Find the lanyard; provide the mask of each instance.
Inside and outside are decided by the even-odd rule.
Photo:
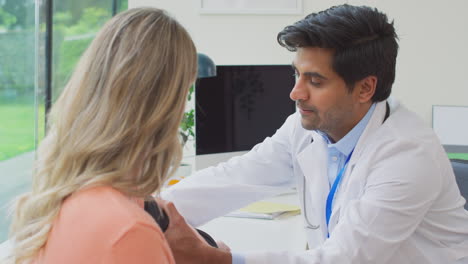
[[[328,229],[330,219],[332,211],[332,205],[333,201],[336,191],[337,187],[339,184],[342,178],[343,174],[350,159],[353,153],[354,149],[353,149],[348,156],[343,166],[339,172],[331,188],[327,198],[326,205],[326,219],[327,229]],[[327,237],[329,237],[329,232],[327,231]]]

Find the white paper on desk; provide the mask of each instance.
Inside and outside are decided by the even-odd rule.
[[[253,203],[239,210],[230,213],[225,216],[231,217],[250,218],[263,219],[267,219],[271,220],[300,214],[300,209],[298,206],[286,204],[270,202],[262,201],[260,202]]]

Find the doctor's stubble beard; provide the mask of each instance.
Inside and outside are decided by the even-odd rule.
[[[330,111],[324,113],[325,115],[323,120],[320,118],[319,113],[316,107],[312,106],[307,106],[303,105],[300,101],[296,101],[296,107],[307,110],[312,111],[312,116],[301,115],[301,124],[304,129],[309,130],[318,130],[324,133],[329,134],[334,128],[339,126],[340,119],[335,117]]]

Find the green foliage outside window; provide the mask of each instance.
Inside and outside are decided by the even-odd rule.
[[[0,161],[34,149],[34,101],[35,45],[34,6],[35,0],[0,0],[0,61],[3,61],[0,65],[0,120],[6,126],[6,120],[12,120],[11,124],[0,129]],[[52,71],[53,77],[53,101],[57,97],[69,78],[77,62],[104,23],[111,18],[111,1],[81,0],[82,1],[63,0],[54,2],[53,33],[53,67]],[[43,106],[39,110],[39,133],[43,135],[44,125]],[[37,68],[39,75],[39,83],[44,84],[44,67]],[[126,10],[128,6],[127,0],[119,0],[119,11]],[[45,24],[40,24],[40,38],[43,39],[45,35]],[[43,54],[44,48],[42,40],[38,49]],[[41,98],[44,94],[38,94]]]
[[[72,16],[71,12],[59,12],[54,15],[54,44],[56,48],[53,73],[54,75],[53,94],[54,100],[57,98],[73,71],[76,64],[83,53],[94,38],[96,33],[111,16],[110,10],[106,10],[101,8],[91,7],[84,9],[81,18],[74,24],[70,24],[72,20]]]
[[[9,28],[16,23],[17,20],[15,16],[0,8],[0,30],[5,30]]]

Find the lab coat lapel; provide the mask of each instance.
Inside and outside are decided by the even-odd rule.
[[[353,156],[350,161],[350,165],[355,165],[358,160],[360,155],[366,144],[371,136],[375,134],[376,130],[380,128],[383,123],[385,117],[386,111],[386,101],[377,103],[373,114],[362,134],[359,139],[356,145]]]
[[[297,156],[298,163],[304,175],[306,183],[305,195],[310,203],[306,202],[307,210],[307,217],[311,224],[320,226],[319,230],[322,230],[322,239],[324,240],[326,236],[326,229],[325,208],[326,201],[329,190],[329,186],[327,174],[327,145],[323,137],[315,132],[312,132],[313,142],[311,143],[301,152]]]
[[[386,101],[378,103],[365,129],[359,139],[357,143],[345,173],[343,176],[342,181],[338,189],[333,202],[332,214],[330,218],[330,224],[329,228],[330,232],[332,231],[339,220],[340,212],[341,207],[346,200],[351,197],[344,197],[343,193],[349,188],[347,188],[351,177],[353,177],[352,172],[361,155],[364,148],[369,139],[382,124],[384,120],[386,112]],[[354,193],[353,190],[349,190],[345,193]]]

